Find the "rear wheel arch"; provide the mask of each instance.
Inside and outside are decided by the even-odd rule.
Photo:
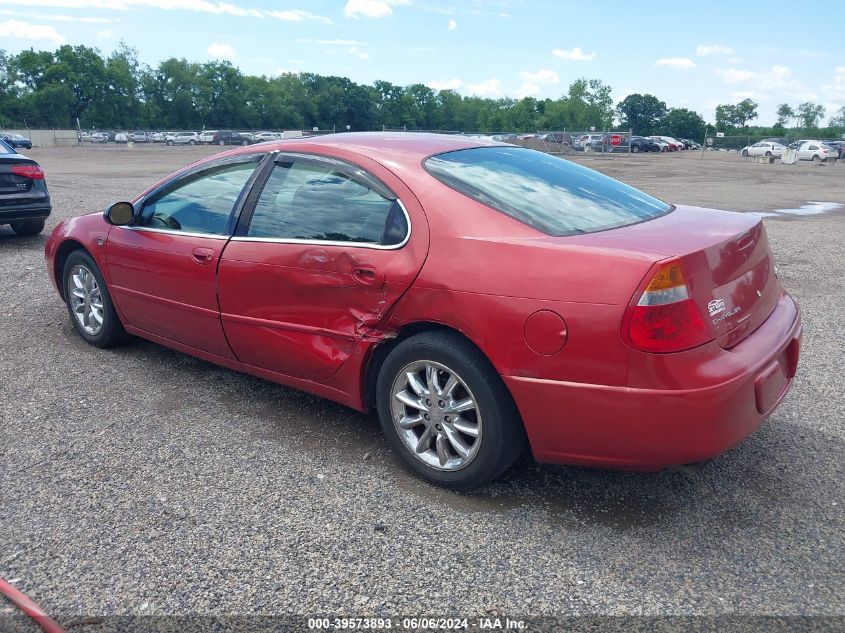
[[[387,356],[393,348],[403,341],[413,336],[427,332],[444,332],[453,334],[463,339],[477,349],[495,371],[495,366],[491,360],[474,340],[458,329],[442,323],[429,321],[419,321],[406,324],[399,329],[396,336],[377,345],[370,353],[363,372],[363,389],[364,405],[369,410],[376,408],[376,389],[380,370]],[[502,381],[502,385],[510,396],[506,385]]]

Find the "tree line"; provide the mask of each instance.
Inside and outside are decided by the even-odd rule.
[[[355,83],[348,78],[307,73],[285,73],[275,77],[245,75],[228,61],[192,62],[171,57],[152,67],[139,63],[136,50],[123,43],[108,57],[93,47],[64,45],[53,51],[26,50],[12,56],[0,49],[0,127],[75,127],[77,118],[82,129],[214,129],[304,129],[371,130],[396,128],[477,132],[534,132],[540,130],[632,130],[639,134],[659,134],[696,139],[702,138],[707,124],[699,114],[686,108],[671,108],[652,94],[631,94],[614,107],[610,86],[597,79],[578,78],[558,99],[525,97],[520,99],[463,96],[452,90],[436,91],[421,83],[400,86],[380,79],[369,85]],[[748,99],[736,104],[718,105],[715,124],[720,131],[748,133],[749,123],[757,117],[757,104]],[[818,127],[825,108],[805,103],[794,109],[784,103],[778,110],[778,123],[771,128],[754,128],[762,133],[783,133],[790,122],[800,123],[809,130]],[[845,107],[829,124],[845,128]]]

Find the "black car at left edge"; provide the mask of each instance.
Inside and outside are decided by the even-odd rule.
[[[51,211],[51,202],[43,170],[36,161],[17,153],[14,149],[4,142],[0,140],[0,225],[9,224],[14,232],[21,236],[38,234],[44,229],[45,221]]]

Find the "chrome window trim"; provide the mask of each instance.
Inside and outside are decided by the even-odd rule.
[[[126,225],[115,227],[133,231],[157,233],[179,236],[206,238],[220,240],[230,240],[230,235],[223,235],[207,233],[192,232],[167,229],[161,229],[138,226]]]
[[[346,247],[365,248],[377,250],[397,250],[402,248],[409,242],[412,232],[412,225],[410,216],[401,200],[397,197],[395,200],[399,205],[406,219],[408,229],[405,237],[400,243],[393,245],[383,245],[375,243],[347,241],[337,241],[306,239],[288,238],[252,237],[244,236],[233,236],[230,241],[249,242],[280,243],[287,244],[303,244]]]

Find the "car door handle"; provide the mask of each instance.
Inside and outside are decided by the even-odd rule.
[[[197,264],[204,265],[209,263],[213,260],[214,256],[214,250],[207,248],[194,248],[191,253],[192,258]]]
[[[352,269],[352,276],[355,281],[362,285],[374,287],[380,287],[384,282],[384,274],[374,268],[359,266]]]

